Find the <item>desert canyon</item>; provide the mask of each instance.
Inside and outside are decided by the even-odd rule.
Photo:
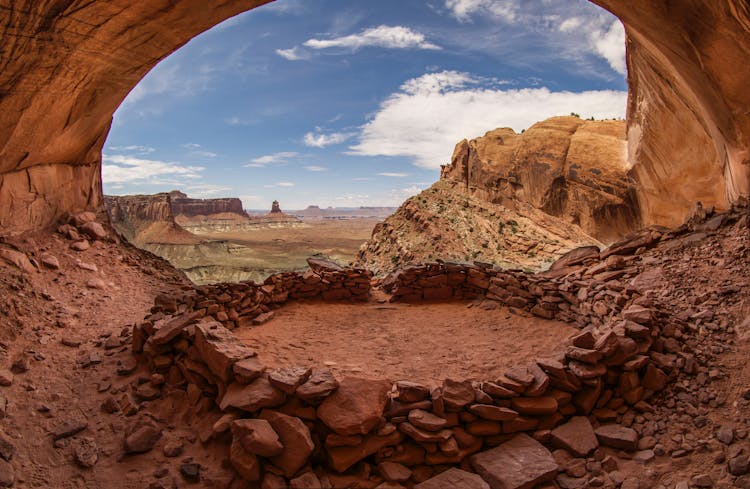
[[[196,271],[156,255],[226,254],[234,244],[210,236],[248,231],[271,234],[278,226],[304,231],[305,219],[323,212],[309,208],[300,220],[275,206],[265,215],[249,215],[237,199],[198,200],[177,192],[149,196],[103,197],[101,181],[102,151],[116,107],[152,67],[198,34],[239,13],[269,2],[261,0],[152,2],[24,0],[0,3],[0,422],[0,487],[69,488],[263,488],[494,489],[571,488],[673,489],[750,487],[750,205],[750,68],[745,59],[750,43],[750,6],[739,0],[591,0],[619,17],[626,27],[629,98],[627,121],[587,121],[570,115],[542,121],[522,133],[489,127],[486,136],[459,142],[439,181],[379,223],[350,265],[312,256],[303,269],[246,277],[232,271]],[[196,286],[212,272],[226,280]],[[238,253],[256,253],[259,243],[245,243]]]

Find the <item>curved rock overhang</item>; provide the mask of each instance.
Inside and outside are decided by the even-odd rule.
[[[230,17],[264,4],[270,0],[153,0],[138,2],[123,0],[0,0],[0,234],[15,234],[48,226],[65,214],[102,207],[101,174],[101,152],[114,113],[132,88],[160,61],[200,33]],[[630,97],[628,115],[631,169],[642,190],[639,197],[645,223],[679,224],[697,202],[722,208],[748,193],[750,174],[748,167],[750,144],[750,91],[746,90],[750,69],[743,54],[750,48],[750,7],[742,0],[684,0],[677,4],[668,0],[591,0],[621,17],[627,29]]]

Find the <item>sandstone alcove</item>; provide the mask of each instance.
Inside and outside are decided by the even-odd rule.
[[[686,458],[692,451],[701,464],[724,471],[724,445],[734,442],[735,430],[719,429],[720,448],[714,453],[695,450],[692,440],[712,438],[720,425],[747,407],[729,371],[747,381],[745,350],[731,351],[734,363],[715,366],[747,316],[747,210],[735,209],[679,230],[646,230],[601,252],[589,250],[568,256],[549,274],[529,274],[483,266],[429,263],[392,276],[386,288],[395,299],[420,301],[447,289],[463,298],[472,295],[587,328],[568,343],[563,360],[540,358],[527,367],[500,372],[478,384],[450,379],[434,390],[413,383],[336,379],[323,368],[268,370],[229,329],[298,298],[363,297],[372,285],[368,271],[320,267],[316,276],[276,276],[267,284],[226,284],[194,288],[152,257],[109,240],[93,214],[74,214],[82,209],[101,210],[100,153],[114,111],[131,88],[157,62],[199,32],[262,1],[38,1],[2,2],[2,69],[0,73],[0,228],[5,235],[43,229],[67,214],[76,215],[66,229],[37,248],[34,236],[11,252],[21,269],[0,275],[3,291],[34,314],[34,325],[8,343],[14,368],[20,379],[3,373],[3,381],[19,402],[0,403],[0,411],[32,435],[4,441],[0,466],[6,476],[10,458],[35,472],[23,476],[32,486],[49,487],[51,476],[66,480],[93,474],[99,487],[143,487],[143,468],[153,456],[130,456],[158,447],[187,481],[206,480],[223,487],[261,478],[261,465],[270,483],[306,487],[320,484],[311,467],[344,488],[349,477],[371,479],[372,469],[397,481],[412,478],[391,472],[407,464],[425,480],[449,464],[465,463],[481,475],[450,469],[421,487],[444,487],[461,481],[485,488],[482,477],[500,488],[509,474],[525,487],[555,479],[559,469],[550,452],[562,446],[581,459],[599,449],[608,455],[597,462],[610,473],[613,461],[632,474],[646,473],[637,457]],[[748,69],[742,56],[749,43],[749,9],[744,2],[601,0],[597,2],[620,16],[628,28],[630,83],[629,130],[633,171],[642,185],[641,206],[645,223],[680,223],[696,201],[722,208],[748,194]],[[78,433],[93,433],[110,443],[95,469],[85,472],[71,463],[52,468],[51,445],[63,447]],[[87,278],[96,268],[124,275],[133,287],[112,300],[116,285]],[[246,450],[242,430],[259,423],[270,437]],[[70,254],[71,235],[88,234],[94,243],[89,254]],[[676,378],[680,392],[662,405],[649,403]],[[92,468],[89,446],[76,439],[75,463]],[[87,422],[62,416],[65,403],[92,417]],[[718,389],[731,393],[736,404],[719,410]],[[691,474],[693,486],[709,487],[713,482],[707,474]],[[63,395],[47,390],[45,375],[62,383]],[[518,452],[534,461],[508,470]],[[635,452],[646,439],[648,448],[615,462],[619,450]],[[187,418],[193,423],[187,435],[172,429]],[[64,368],[72,365],[83,373],[72,382]],[[368,457],[359,474],[341,474]],[[547,447],[524,433],[539,429]],[[657,448],[651,435],[656,433],[670,446]],[[748,462],[734,447],[731,461]],[[26,445],[22,439],[45,440],[45,444]],[[675,484],[669,473],[657,482]],[[2,310],[17,315],[15,302]],[[70,333],[85,334],[85,345]],[[190,443],[175,446],[178,435]],[[78,256],[93,262],[81,267]],[[57,276],[61,265],[68,279]]]
[[[114,111],[139,80],[162,59],[201,32],[234,15],[268,2],[260,0],[229,2],[188,0],[174,4],[164,1],[135,5],[128,2],[76,2],[68,3],[26,1],[3,4],[3,69],[0,75],[0,174],[2,181],[0,188],[0,224],[7,234],[48,226],[64,213],[99,208],[102,202],[100,177],[101,151]],[[750,96],[742,82],[747,76],[743,53],[748,31],[749,7],[742,1],[713,2],[689,0],[676,6],[668,2],[601,0],[595,2],[619,16],[627,28],[630,99],[628,116],[631,164],[642,189],[640,197],[645,223],[678,224],[698,201],[723,208],[748,192],[748,147],[750,116],[746,111]]]

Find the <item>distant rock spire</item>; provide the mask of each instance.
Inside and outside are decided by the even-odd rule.
[[[280,208],[279,202],[276,200],[274,200],[272,204],[271,214],[282,213],[282,211]]]

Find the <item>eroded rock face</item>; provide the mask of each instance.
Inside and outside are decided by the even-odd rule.
[[[644,222],[670,226],[679,225],[698,202],[723,208],[743,195],[747,197],[750,188],[750,113],[746,109],[750,104],[750,93],[746,88],[750,70],[744,55],[750,45],[750,6],[743,0],[712,1],[708,0],[685,0],[677,3],[664,0],[591,0],[617,15],[625,24],[628,37],[629,99],[628,118],[629,161],[640,189],[638,194]]]
[[[2,10],[0,37],[3,47],[0,79],[0,228],[5,235],[46,227],[63,215],[102,207],[101,180],[101,149],[109,130],[112,114],[139,80],[162,59],[201,32],[234,15],[263,4],[268,0],[187,0],[176,2],[83,1],[20,0]],[[628,32],[630,101],[628,126],[629,162],[641,189],[638,194],[643,224],[679,224],[698,201],[721,208],[749,193],[750,95],[746,88],[750,70],[744,55],[750,44],[750,8],[743,0],[685,0],[677,5],[666,0],[592,0],[622,18]]]
[[[171,203],[172,212],[176,215],[183,215],[188,217],[197,216],[205,216],[222,213],[230,213],[237,214],[241,216],[248,217],[243,208],[242,201],[238,198],[198,199],[189,198],[187,195],[179,191],[171,191],[169,195]]]
[[[22,0],[5,6],[0,15],[0,37],[3,47],[0,75],[0,226],[4,235],[42,228],[54,223],[61,215],[102,207],[101,178],[101,150],[109,130],[113,113],[128,93],[153,66],[199,33],[232,16],[268,2],[268,0],[239,0],[231,2],[216,0],[155,1],[134,3],[125,0],[60,2],[53,0]]]
[[[579,226],[587,233],[602,241],[612,241],[639,227],[640,221],[635,192],[627,173],[625,121],[585,121],[575,116],[552,118],[536,124],[521,135],[506,127],[489,132],[483,137],[458,143],[449,165],[443,168],[441,178],[457,184],[460,189],[483,200],[515,209],[521,204],[527,204],[548,214]]]

